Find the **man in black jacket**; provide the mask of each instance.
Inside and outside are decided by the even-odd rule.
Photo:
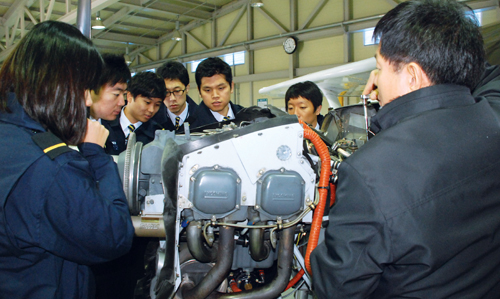
[[[183,125],[185,122],[191,124],[195,121],[195,116],[198,105],[187,95],[190,87],[190,82],[188,72],[182,63],[174,61],[167,62],[157,69],[156,73],[163,78],[167,91],[167,95],[157,114],[154,116],[154,120],[160,124],[165,130],[174,131],[179,134],[185,131]]]
[[[500,293],[499,269],[500,265],[500,154],[500,123],[497,115],[486,97],[474,98],[469,91],[475,87],[484,70],[484,57],[483,42],[472,12],[463,5],[451,0],[411,0],[402,3],[385,15],[376,26],[374,36],[381,39],[376,55],[378,69],[373,72],[365,91],[379,100],[381,108],[371,121],[371,130],[377,135],[340,165],[338,174],[337,201],[330,211],[324,242],[313,251],[311,262],[315,290],[319,298],[442,298],[497,298]]]
[[[166,89],[162,78],[152,72],[142,72],[137,74],[132,78],[127,90],[127,104],[123,109],[116,119],[112,121],[102,120],[102,124],[109,130],[109,135],[106,144],[105,150],[108,154],[117,155],[126,149],[127,141],[131,131],[135,132],[137,142],[141,142],[145,145],[153,140],[155,135],[155,131],[163,129],[157,122],[152,119],[159,109],[166,94]]]
[[[232,74],[230,66],[220,58],[216,57],[209,57],[201,62],[197,67],[195,77],[198,88],[203,101],[199,106],[196,115],[196,121],[190,126],[194,128],[213,123],[227,121],[235,118],[235,115],[244,107],[232,103],[230,99],[234,89],[234,83],[232,80]]]

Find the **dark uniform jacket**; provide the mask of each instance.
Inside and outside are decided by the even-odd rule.
[[[105,152],[110,155],[118,155],[126,149],[126,138],[120,124],[120,113],[115,120],[111,121],[102,120],[102,125],[108,129],[109,133],[105,146]],[[145,145],[154,140],[156,130],[161,130],[164,128],[157,123],[157,122],[152,119],[146,122],[141,124],[134,132],[136,135],[136,141],[141,142]]]
[[[322,124],[324,120],[324,116],[321,114],[320,113],[317,117],[317,122],[319,126],[320,130],[322,125]]]
[[[493,109],[500,115],[500,66],[496,65],[491,65],[487,64],[480,81],[476,88],[473,90],[472,94],[475,98],[480,97],[486,97],[490,103]]]
[[[209,124],[216,123],[218,122],[216,118],[213,115],[211,111],[204,103],[205,102],[201,102],[198,107],[197,112],[195,117],[196,119],[194,123],[190,125],[190,128],[195,128]],[[235,104],[233,104],[230,100],[229,104],[235,116],[243,107],[242,106]]]
[[[378,134],[340,165],[338,176],[337,201],[330,212],[324,241],[312,253],[311,261],[315,290],[319,298],[488,298],[500,298],[500,122],[486,98],[473,99],[467,87],[452,85],[436,85],[412,92],[385,105],[372,119],[371,128]]]
[[[173,131],[177,133],[184,133],[184,128],[183,123],[176,131],[175,126],[168,114],[168,108],[162,103],[159,110],[155,115],[152,120],[155,120],[162,127],[166,130]],[[195,122],[195,117],[198,106],[188,95],[186,101],[188,104],[188,113],[185,122],[189,123],[190,125]]]
[[[116,166],[111,157],[97,144],[85,143],[79,146],[80,152],[72,150],[65,146],[59,147],[53,151],[47,150],[47,154],[33,141],[32,137],[56,136],[44,132],[43,126],[29,118],[12,94],[9,97],[9,106],[13,113],[0,112],[0,298],[93,298],[92,278],[87,265],[106,261],[117,257],[127,252],[131,245],[134,231],[128,210],[128,206]],[[58,154],[49,157],[54,151]],[[98,187],[98,183],[106,188]]]

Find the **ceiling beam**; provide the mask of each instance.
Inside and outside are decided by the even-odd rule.
[[[95,0],[91,2],[91,14],[96,13],[96,12],[104,9],[118,2],[120,0]],[[75,9],[70,12],[57,19],[59,21],[64,22],[70,24],[74,24],[76,23],[77,15],[77,9]]]
[[[300,30],[305,28],[309,26],[310,24],[318,14],[320,11],[324,6],[328,0],[321,0],[316,6],[310,14],[306,20],[300,28],[299,28]]]
[[[147,45],[151,46],[156,45],[156,39],[154,38],[150,38],[138,36],[132,36],[134,35],[116,33],[106,32],[106,33],[100,36],[95,40],[106,40],[115,41],[139,45]]]
[[[288,32],[276,19],[265,10],[263,8],[259,7],[260,8],[256,8],[263,16],[277,28],[282,33],[286,33]]]

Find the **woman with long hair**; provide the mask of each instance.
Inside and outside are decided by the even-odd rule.
[[[47,21],[38,24],[22,39],[3,64],[0,73],[0,298],[93,298],[93,281],[88,265],[113,259],[126,253],[131,245],[134,231],[116,165],[111,157],[105,154],[103,147],[108,135],[107,130],[98,122],[87,120],[87,108],[91,103],[90,91],[96,86],[103,65],[102,58],[90,40],[82,35],[74,26],[56,21]],[[72,150],[68,145],[78,145],[79,151]]]

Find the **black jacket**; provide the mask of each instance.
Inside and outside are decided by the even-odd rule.
[[[54,151],[65,150],[55,157],[50,155],[53,151],[46,154],[34,141],[32,136],[47,134],[41,125],[29,117],[11,93],[9,107],[14,113],[0,112],[0,298],[93,298],[93,281],[88,265],[108,261],[126,253],[130,248],[134,232],[126,199],[116,165],[100,146],[90,143],[84,143],[79,146],[80,152],[72,150],[65,146],[58,147]]]
[[[167,112],[168,108],[163,104],[162,104],[159,110],[152,119],[158,123],[162,127],[166,130],[173,131],[177,133],[184,133],[184,127],[182,124],[176,131],[175,125],[170,118]],[[190,124],[194,123],[196,118],[195,118],[198,105],[187,95],[186,101],[189,105],[188,106],[188,115],[185,121]]]
[[[195,116],[196,119],[194,123],[190,125],[190,128],[195,128],[206,125],[218,122],[214,116],[213,115],[211,111],[204,103],[205,102],[201,102],[198,107],[197,112]],[[231,108],[235,116],[243,107],[242,106],[229,102],[229,105],[231,105]]]
[[[472,92],[472,94],[475,98],[480,97],[486,97],[490,104],[496,112],[500,115],[500,66],[496,65],[491,65],[487,64],[480,81],[477,86]]]
[[[126,149],[126,138],[121,127],[120,122],[121,113],[115,120],[111,121],[102,120],[101,123],[108,129],[109,133],[105,146],[105,150],[107,154],[112,155],[118,155]],[[145,145],[154,140],[156,130],[161,130],[163,129],[157,122],[152,119],[147,122],[143,123],[134,131],[136,135],[136,141],[141,142]]]
[[[337,200],[330,213],[324,241],[313,252],[311,259],[315,291],[319,298],[458,298],[498,298],[500,291],[500,157],[500,122],[486,98],[475,100],[466,87],[453,85],[436,85],[412,92],[385,105],[372,119],[372,130],[379,133],[339,166]]]

